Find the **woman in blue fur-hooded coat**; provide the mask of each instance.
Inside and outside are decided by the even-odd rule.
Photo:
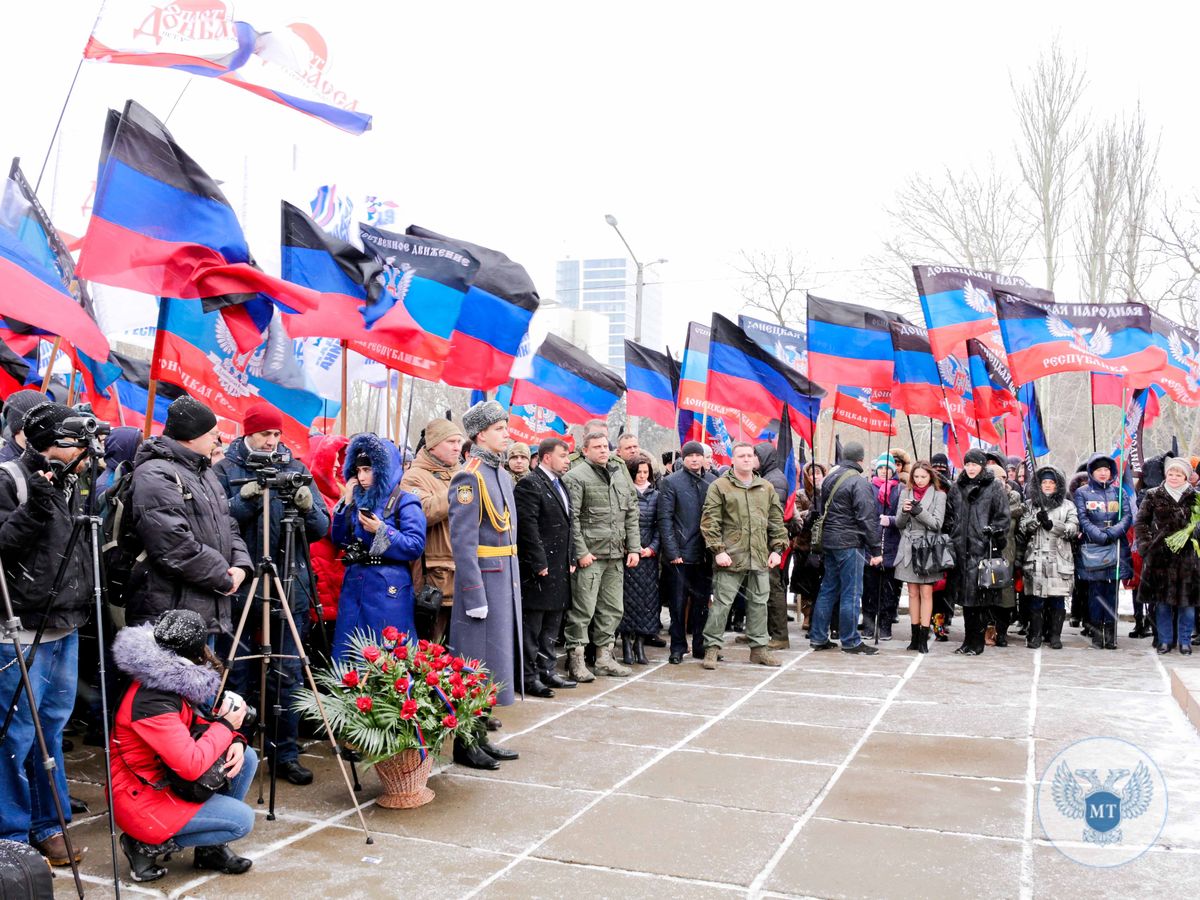
[[[426,521],[418,496],[398,488],[403,466],[397,447],[373,434],[360,434],[353,437],[345,453],[345,489],[333,513],[332,540],[340,550],[352,545],[366,552],[365,560],[347,566],[341,592],[332,652],[335,660],[344,658],[353,632],[371,630],[378,634],[390,624],[415,637],[413,584],[409,564],[423,554],[426,536]]]

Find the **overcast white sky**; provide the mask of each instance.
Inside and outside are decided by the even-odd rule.
[[[738,278],[730,266],[739,250],[790,248],[810,259],[822,295],[872,304],[860,271],[888,230],[881,211],[909,175],[1012,157],[1010,73],[1021,74],[1057,33],[1067,51],[1087,58],[1090,110],[1105,118],[1143,101],[1149,122],[1163,136],[1160,164],[1164,185],[1183,194],[1194,189],[1198,137],[1195,45],[1200,16],[1195,5],[1055,2],[867,4],[664,2],[261,2],[236,5],[246,21],[306,18],[320,28],[330,46],[330,74],[375,117],[374,131],[356,138],[224,85],[171,72],[85,62],[40,193],[62,228],[77,232],[95,167],[105,109],[135,97],[161,118],[192,81],[168,125],[179,141],[212,175],[227,182],[230,200],[243,216],[253,251],[269,270],[278,264],[278,198],[304,204],[321,182],[379,193],[400,202],[399,218],[504,250],[529,268],[544,296],[553,296],[556,258],[622,254],[602,215],[611,211],[643,260],[665,257],[666,343],[681,347],[686,320],[739,311]],[[0,154],[21,156],[34,180],[99,5],[94,1],[7,4]],[[1037,282],[1036,260],[1022,273]]]

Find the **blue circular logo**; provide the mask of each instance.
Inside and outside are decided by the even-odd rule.
[[[1037,792],[1037,809],[1042,828],[1048,840],[1062,853],[1082,865],[1105,867],[1120,866],[1137,858],[1154,844],[1166,823],[1168,797],[1165,779],[1153,759],[1133,743],[1115,738],[1090,738],[1073,743],[1058,753],[1043,772]]]

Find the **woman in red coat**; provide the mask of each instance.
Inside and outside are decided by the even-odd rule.
[[[125,628],[114,638],[113,655],[116,665],[133,679],[118,708],[111,740],[113,811],[134,881],[154,881],[167,873],[157,860],[186,847],[195,847],[194,867],[238,875],[248,870],[252,861],[236,856],[226,844],[249,834],[255,813],[242,800],[252,781],[258,757],[238,732],[247,711],[244,702],[227,692],[218,718],[209,718],[199,711],[210,709],[220,683],[219,663],[207,647],[207,624],[197,613],[187,610],[167,611],[157,623]],[[167,768],[186,781],[194,781],[223,759],[229,786],[200,803],[184,800],[167,785]],[[193,738],[192,727],[200,723],[209,725],[200,736]]]
[[[331,514],[334,507],[341,498],[344,482],[342,475],[345,452],[350,438],[340,435],[320,435],[310,438],[309,452],[302,460],[313,474],[314,483]],[[326,632],[325,648],[329,647],[334,623],[338,613],[338,601],[346,569],[338,560],[338,551],[328,536],[309,545],[312,567],[317,579],[317,591]]]

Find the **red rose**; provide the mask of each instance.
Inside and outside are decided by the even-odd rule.
[[[372,709],[373,703],[372,698],[368,696],[361,696],[356,699],[357,708],[362,712],[368,712]]]
[[[438,685],[439,681],[439,677],[436,673],[432,672],[427,675],[425,679],[425,683],[429,686],[434,686]]]
[[[451,668],[456,672],[461,672],[466,662],[460,657],[454,657],[451,663]]]
[[[456,716],[451,714],[444,717],[442,721],[443,726],[449,729],[455,728],[458,724],[458,720]]]
[[[430,666],[436,671],[440,671],[447,667],[445,656],[431,659]]]
[[[481,693],[481,688],[476,687],[471,690],[471,696],[474,698],[479,697]]]
[[[478,717],[486,716],[487,712],[484,708],[476,709],[474,714]]]
[[[402,661],[407,659],[409,655],[409,651],[408,646],[402,645],[397,647],[393,651],[393,656],[397,659]]]
[[[382,632],[382,637],[389,642],[394,642],[398,641],[400,637],[400,633],[396,627],[392,626],[386,626]]]
[[[352,688],[357,687],[359,683],[359,675],[356,670],[350,670],[343,676],[342,683],[346,686]]]
[[[445,648],[438,644],[429,644],[428,649],[431,656],[440,656],[445,652]]]
[[[494,706],[497,701],[495,695],[490,695],[487,700],[488,706]]]
[[[407,693],[409,686],[409,680],[407,677],[397,678],[394,684],[395,690],[400,693]]]
[[[389,662],[385,659],[382,663],[380,668],[382,672],[386,674],[390,671],[390,666]]]
[[[365,660],[370,663],[376,662],[380,656],[380,649],[372,645],[364,648],[363,647],[362,654]]]
[[[410,720],[414,718],[417,712],[417,701],[410,699],[404,702],[400,714],[402,719]]]
[[[418,642],[418,650],[424,651],[428,649],[430,645],[428,640],[424,639],[420,639]]]
[[[449,683],[453,686],[463,686],[463,679],[458,673],[454,673],[449,676]]]
[[[466,695],[466,689],[460,686],[456,686],[452,688],[451,695],[454,699],[463,699]]]

